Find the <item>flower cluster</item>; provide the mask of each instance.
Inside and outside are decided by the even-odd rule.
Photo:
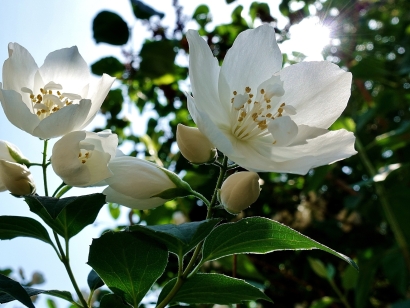
[[[229,213],[236,214],[251,205],[259,196],[259,178],[256,172],[285,172],[305,174],[312,168],[346,158],[356,153],[354,149],[355,135],[345,130],[331,131],[327,130],[344,110],[350,95],[351,74],[328,62],[305,62],[282,68],[282,55],[276,42],[274,29],[267,24],[255,29],[242,32],[228,52],[221,67],[206,43],[196,31],[189,30],[187,34],[190,49],[189,72],[193,95],[187,93],[188,109],[198,128],[179,125],[176,133],[177,143],[183,156],[193,164],[210,164],[216,162],[218,150],[236,164],[250,171],[235,173],[226,179],[219,191],[219,201]],[[117,149],[118,137],[109,130],[96,133],[82,131],[95,116],[115,79],[105,74],[97,82],[91,82],[88,66],[75,47],[54,51],[47,56],[43,65],[39,68],[30,53],[17,43],[9,43],[9,57],[3,64],[3,82],[0,86],[0,99],[4,112],[11,123],[30,134],[43,139],[63,137],[56,142],[52,151],[51,162],[54,171],[67,185],[81,187],[107,185],[103,192],[109,201],[140,209],[148,209],[156,207],[171,199],[191,194],[193,189],[175,174],[155,164],[133,157],[127,157]],[[8,190],[17,195],[35,193],[35,185],[28,168],[30,164],[14,145],[2,141],[0,145],[0,191]]]
[[[82,130],[94,119],[115,79],[105,73],[97,82],[92,82],[88,66],[75,47],[67,48],[52,52],[46,58],[43,65],[39,68],[30,53],[23,47],[16,43],[9,43],[9,57],[3,64],[3,84],[0,83],[0,99],[4,112],[11,123],[30,134],[45,140],[52,138],[61,137],[54,145],[50,161],[55,172],[63,181],[65,185],[78,187],[107,186],[103,192],[107,197],[107,201],[121,204],[135,209],[148,209],[156,207],[173,198],[190,194],[191,188],[175,174],[150,162],[133,157],[126,157],[118,148],[118,137],[109,130],[95,133]],[[16,146],[5,141],[0,141],[0,191],[9,190],[12,194],[19,195],[34,194],[36,190],[34,181],[28,168],[31,164]]]

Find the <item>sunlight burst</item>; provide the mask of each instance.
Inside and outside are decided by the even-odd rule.
[[[284,44],[288,43],[287,49],[300,52],[307,56],[306,60],[323,60],[322,52],[324,47],[330,43],[330,29],[321,23],[319,17],[314,16],[312,17],[303,19],[299,24],[295,25],[290,28],[290,40]]]

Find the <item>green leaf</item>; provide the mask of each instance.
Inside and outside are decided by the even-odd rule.
[[[28,217],[10,216],[0,216],[0,240],[8,240],[12,239],[16,237],[29,237],[37,239],[54,246],[52,242],[46,229],[37,221],[33,219]]]
[[[135,17],[139,19],[147,20],[151,18],[149,17],[155,16],[159,16],[160,20],[161,19],[166,15],[163,13],[159,12],[155,10],[151,7],[138,0],[131,0],[131,3]]]
[[[356,287],[358,278],[358,274],[356,270],[353,269],[353,267],[349,266],[342,272],[341,276],[341,280],[343,288],[347,291],[348,290],[354,289]]]
[[[66,300],[74,304],[75,304],[75,302],[70,292],[66,291],[54,290],[45,290],[28,287],[23,287],[23,288],[28,295],[29,296],[34,296],[40,294],[45,294],[61,298],[62,299]],[[0,292],[0,303],[4,303],[12,301],[18,299],[8,294]]]
[[[49,295],[63,299],[74,304],[75,302],[73,298],[71,293],[67,291],[55,290],[37,290],[39,291],[43,291],[40,293]]]
[[[360,275],[358,275],[358,280],[356,285],[355,294],[355,307],[367,307],[369,303],[370,294],[376,275],[380,262],[379,253],[374,252],[372,249],[368,249],[364,255],[364,257],[359,258],[360,270]]]
[[[119,308],[130,308],[131,306],[126,303],[122,300],[122,298],[117,295],[113,294],[107,294],[105,295],[104,295],[100,303],[100,304],[99,308],[114,308],[112,307]]]
[[[125,67],[117,58],[110,56],[111,57],[106,57],[99,60],[93,64],[91,65],[91,69],[94,75],[102,75],[105,73],[112,76],[119,78],[121,77],[125,69]]]
[[[17,300],[23,304],[27,307],[31,308],[35,308],[31,300],[29,295],[26,291],[21,284],[4,275],[0,275],[0,304],[8,302],[13,300]]]
[[[262,291],[242,280],[230,277],[220,274],[204,274],[198,273],[190,278],[185,282],[172,300],[171,305],[174,305],[179,302],[190,304],[222,304],[224,305],[240,303],[247,301],[253,301],[259,299],[263,299],[272,302]],[[176,282],[176,278],[174,278],[165,285],[158,299],[158,304],[162,301],[170,291]]]
[[[30,210],[42,218],[44,222],[60,235],[67,240],[79,233],[84,228],[88,225],[94,222],[101,208],[105,203],[105,195],[99,193],[95,194],[58,199],[58,198],[29,195],[24,196],[25,200],[29,206]]]
[[[90,248],[88,263],[98,274],[107,286],[116,294],[137,308],[137,306],[156,280],[161,276],[167,264],[168,252],[161,244],[129,232],[107,232],[97,239],[94,239]]]
[[[121,208],[119,204],[113,203],[108,203],[108,206],[111,217],[115,220],[117,220],[119,217],[121,213]]]
[[[163,225],[148,226],[134,225],[127,229],[135,234],[139,233],[143,233],[143,236],[148,236],[153,239],[164,244],[169,251],[181,257],[183,256],[191,250],[208,235],[217,223],[220,222],[220,219],[210,219],[205,221],[185,223],[178,225],[171,224]]]
[[[208,6],[204,4],[198,6],[193,14],[192,19],[194,19],[198,24],[201,28],[205,28],[206,24],[207,24],[212,21],[212,16],[210,15],[210,11]]]
[[[87,282],[89,287],[92,291],[97,289],[103,286],[104,284],[104,282],[102,280],[94,270],[91,270],[87,278]]]
[[[214,229],[204,242],[202,263],[228,255],[244,253],[257,253],[262,254],[278,250],[301,250],[320,249],[336,256],[344,260],[357,269],[356,263],[348,257],[329,248],[276,221],[260,217],[246,218],[234,223],[229,223],[221,225]]]
[[[102,11],[94,18],[93,25],[93,36],[96,42],[97,43],[104,42],[113,45],[122,45],[126,44],[129,38],[129,31],[127,23],[117,14],[112,12],[106,11]]]
[[[149,78],[154,79],[161,77],[167,74],[174,74],[175,70],[175,66],[174,62],[177,53],[175,49],[175,42],[170,40],[163,40],[159,41],[147,42],[144,43],[140,52],[141,61],[140,64],[140,73],[144,76]]]
[[[336,300],[330,297],[325,296],[325,297],[322,298],[318,300],[313,301],[309,308],[323,308],[328,307],[336,301]]]
[[[327,268],[326,267],[321,260],[308,257],[308,261],[312,269],[318,276],[322,278],[326,279],[330,278],[328,276]]]

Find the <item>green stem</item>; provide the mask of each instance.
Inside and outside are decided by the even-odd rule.
[[[29,163],[28,167],[35,166],[43,166],[43,164],[41,163]]]
[[[341,301],[346,308],[351,308],[351,307],[346,298],[342,293],[338,287],[337,286],[332,279],[330,279],[328,280],[331,286],[335,292],[338,296]]]
[[[86,307],[91,307],[92,298],[95,291],[96,290],[91,290],[90,293],[87,303],[88,306]]]
[[[46,172],[48,164],[46,163],[47,157],[47,149],[48,139],[45,139],[44,142],[43,157],[42,163],[43,175],[44,186],[45,196],[48,196],[47,177],[47,172]]]
[[[220,173],[218,178],[216,187],[214,191],[208,211],[207,219],[211,218],[212,214],[213,213],[209,211],[212,210],[215,205],[217,200],[217,196],[218,192],[221,187],[226,174],[226,172],[228,169],[228,157],[224,156],[223,161],[220,167]]]
[[[61,256],[60,260],[64,265],[77,295],[82,305],[81,307],[86,308],[84,307],[89,307],[82,294],[79,288],[72,271],[69,260],[69,248],[68,241],[66,241],[66,254],[63,249],[57,233],[53,231],[56,242]]]
[[[206,205],[208,208],[210,205],[210,203],[208,199],[204,196],[198,192],[194,191],[193,190],[192,195],[203,201]]]
[[[394,213],[391,208],[387,196],[386,192],[382,183],[378,182],[374,182],[375,190],[378,196],[384,212],[386,216],[387,220],[390,225],[396,240],[403,254],[408,269],[410,272],[410,251],[407,242]],[[373,177],[377,174],[376,170],[368,157],[364,147],[359,139],[356,136],[356,144],[358,151],[359,155],[371,177]]]
[[[164,308],[172,299],[177,293],[182,286],[186,279],[195,274],[201,265],[200,263],[192,270],[197,260],[203,246],[203,242],[200,242],[196,247],[192,256],[186,268],[181,275],[180,268],[177,280],[175,284],[171,290],[161,303],[160,302],[155,308]],[[216,204],[218,191],[221,187],[227,171],[228,169],[228,158],[224,156],[222,164],[216,164],[220,169],[220,173],[217,182],[212,198],[210,203],[203,195],[194,191],[193,195],[204,201],[208,208],[207,215],[206,219],[212,218],[213,210]]]
[[[73,187],[71,186],[67,185],[65,186],[60,190],[56,196],[56,198],[60,198],[61,197]]]
[[[55,196],[61,188],[62,188],[66,185],[63,181],[57,188],[54,192],[52,196],[52,197],[56,197]]]

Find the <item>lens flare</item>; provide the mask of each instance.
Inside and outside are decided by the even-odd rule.
[[[300,23],[291,27],[289,32],[290,34],[290,40],[283,43],[283,45],[287,51],[291,52],[294,51],[300,52],[308,58],[304,59],[308,61],[317,60],[323,60],[322,52],[325,46],[327,46],[330,42],[330,29],[326,26],[321,23],[319,17],[315,16],[303,19]]]

